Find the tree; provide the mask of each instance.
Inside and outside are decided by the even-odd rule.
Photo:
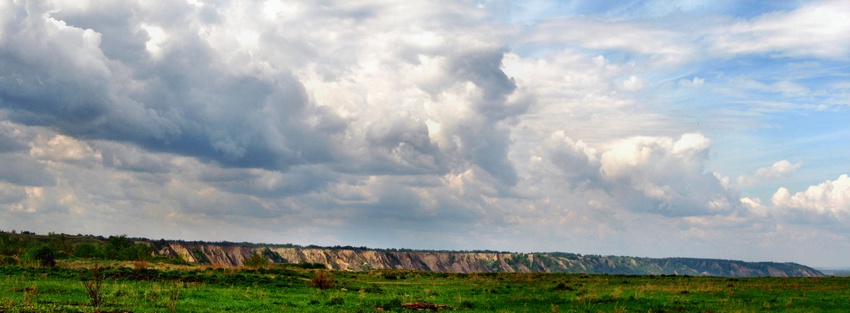
[[[138,243],[123,248],[119,251],[118,256],[118,260],[147,260],[151,259],[151,249],[147,246],[143,244]]]
[[[99,246],[92,243],[86,243],[82,243],[78,245],[74,250],[74,256],[84,258],[95,258],[102,257],[103,253]]]

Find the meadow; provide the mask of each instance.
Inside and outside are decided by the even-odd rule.
[[[383,312],[442,311],[465,312],[810,312],[850,312],[850,277],[793,278],[738,278],[671,276],[636,276],[536,273],[510,274],[506,273],[462,274],[384,270],[353,272],[328,271],[297,264],[231,268],[177,264],[160,261],[121,261],[68,258],[60,260],[54,267],[18,265],[0,266],[0,312]]]

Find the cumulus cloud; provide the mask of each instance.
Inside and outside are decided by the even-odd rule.
[[[575,142],[561,132],[557,132],[550,137],[549,155],[554,163],[569,182],[583,186],[601,189],[611,194],[622,207],[635,211],[672,216],[684,216],[718,214],[728,214],[740,208],[737,194],[717,175],[706,170],[710,140],[699,133],[690,133],[682,135],[678,140],[668,137],[634,137],[620,141],[607,150],[597,154],[596,150],[588,147],[581,141]]]
[[[693,215],[725,213],[737,208],[738,199],[735,193],[725,188],[720,180],[712,173],[708,173],[705,168],[710,144],[710,140],[698,133],[683,134],[677,141],[667,137],[637,137],[622,141],[600,156],[600,171],[606,179],[616,184],[612,189],[626,205],[634,209],[666,215]]]
[[[49,139],[39,136],[29,144],[31,147],[29,153],[33,158],[65,162],[100,162],[102,159],[100,152],[96,151],[85,143],[74,139],[74,138],[62,135],[56,135]]]
[[[133,32],[117,42],[104,42],[100,30],[110,23],[92,23],[92,28],[78,28],[54,17],[50,13],[63,8],[14,3],[4,10],[9,17],[3,27],[0,67],[4,73],[0,83],[0,95],[13,120],[24,124],[51,125],[70,135],[130,142],[149,149],[184,154],[230,166],[284,169],[292,165],[327,161],[334,158],[328,135],[338,131],[339,127],[328,127],[327,123],[334,123],[332,113],[311,107],[301,83],[284,69],[269,77],[257,77],[228,68],[222,52],[213,50],[197,33],[201,22],[189,24],[188,31],[172,32],[169,40],[162,44],[159,59],[141,56],[137,59],[110,59],[101,48],[127,44],[126,39],[146,40],[147,36],[139,36],[139,26],[107,30]],[[175,7],[171,18],[197,18],[187,7]],[[104,19],[95,12],[91,20]],[[129,20],[139,23],[143,15]]]
[[[850,178],[846,173],[833,180],[828,180],[820,184],[808,187],[805,191],[801,191],[793,194],[785,187],[778,189],[771,199],[773,206],[780,209],[795,210],[814,213],[818,215],[841,221],[845,220],[850,212]]]
[[[794,173],[797,169],[801,167],[803,163],[799,162],[793,164],[786,160],[781,160],[768,167],[759,168],[753,175],[742,175],[737,178],[737,182],[739,185],[746,186],[754,185],[762,182],[773,181],[784,178]]]
[[[550,136],[546,145],[551,162],[556,165],[567,180],[572,186],[590,186],[597,187],[600,185],[602,176],[599,171],[599,157],[596,150],[580,140],[576,141],[569,137],[562,131],[557,131]]]
[[[822,75],[838,63],[846,45],[790,45],[785,42],[811,32],[840,43],[844,36],[812,18],[831,5],[839,18],[844,8],[840,3],[818,2],[768,6],[786,11],[737,12],[742,6],[647,2],[627,6],[604,4],[565,6],[539,11],[491,2],[393,2],[389,1],[328,2],[268,1],[256,3],[194,1],[146,2],[64,1],[0,2],[0,165],[0,221],[44,231],[111,233],[190,239],[295,242],[309,244],[366,244],[388,247],[531,249],[559,250],[568,245],[595,252],[659,251],[655,239],[678,238],[666,248],[668,256],[720,235],[724,240],[713,247],[726,254],[728,243],[742,242],[745,251],[760,237],[739,234],[769,229],[783,211],[815,216],[816,193],[781,196],[774,204],[754,197],[739,199],[737,190],[788,177],[803,163],[818,169],[817,161],[767,149],[759,159],[784,160],[751,174],[740,175],[738,187],[714,169],[729,170],[738,157],[733,145],[760,148],[758,140],[742,145],[734,125],[757,128],[787,120],[773,115],[787,108],[811,108],[841,101],[842,83],[821,84]],[[796,60],[779,69],[747,54],[787,57]],[[788,104],[773,110],[751,111],[750,102]],[[664,233],[647,233],[647,224],[663,225]],[[803,20],[798,30],[779,25]]]

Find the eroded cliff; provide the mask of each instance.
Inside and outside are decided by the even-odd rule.
[[[379,269],[396,269],[459,273],[514,272],[552,272],[645,275],[679,275],[745,277],[766,276],[785,277],[800,276],[807,277],[824,276],[820,272],[809,267],[793,263],[753,262],[707,259],[670,258],[660,259],[614,256],[583,255],[564,253],[461,252],[392,250],[382,250],[359,248],[325,248],[311,247],[194,243],[172,242],[156,246],[155,253],[180,258],[190,263],[209,264],[228,267],[241,265],[256,252],[273,263],[320,264],[329,269],[352,271]]]

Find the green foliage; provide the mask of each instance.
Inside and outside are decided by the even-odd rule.
[[[0,232],[0,255],[11,256],[20,255],[26,245],[20,240],[19,236],[6,233]]]
[[[261,270],[184,267],[177,269],[157,269],[157,264],[145,270],[134,270],[121,263],[108,261],[96,269],[88,265],[81,269],[4,266],[0,268],[0,312],[171,312],[175,311],[196,312],[374,312],[378,311],[413,312],[414,308],[444,312],[758,312],[770,311],[791,312],[847,312],[850,308],[850,278],[838,277],[810,278],[759,278],[735,279],[712,277],[542,274],[474,274],[470,275],[406,271],[404,280],[385,280],[381,272],[332,272],[273,266]],[[332,275],[339,289],[316,290],[310,280],[320,275],[328,278]],[[92,298],[98,299],[95,309]]]
[[[264,257],[264,256],[256,252],[251,255],[251,257],[245,260],[244,261],[244,265],[250,267],[257,268],[261,267],[265,267],[269,265],[269,260]]]
[[[198,264],[204,264],[204,265],[213,263],[209,259],[202,251],[195,249],[196,250],[192,250],[192,254]]]
[[[266,247],[262,250],[261,254],[263,257],[275,263],[288,263],[288,261],[279,254],[278,253],[273,251],[270,248]]]
[[[56,264],[55,260],[56,256],[56,252],[51,246],[47,245],[38,245],[30,248],[26,253],[27,259],[34,261],[38,266],[45,267],[54,267]]]
[[[148,246],[140,243],[132,244],[132,245],[121,248],[118,253],[118,260],[150,260],[152,257],[152,252]]]
[[[76,246],[73,253],[74,257],[85,258],[101,258],[105,256],[103,251],[100,246],[95,244],[86,242],[87,243],[82,243]]]
[[[19,264],[18,263],[18,261],[15,257],[6,255],[0,255],[0,266],[15,265]]]

